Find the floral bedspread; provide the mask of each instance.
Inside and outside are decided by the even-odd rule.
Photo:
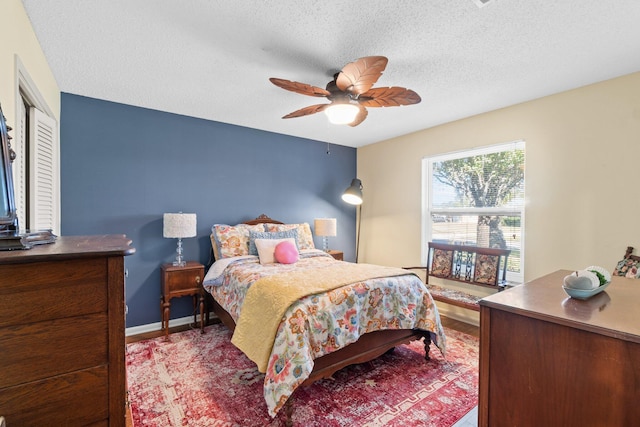
[[[446,340],[437,309],[425,286],[418,277],[409,273],[404,276],[381,278],[351,284],[326,293],[304,297],[292,304],[286,313],[277,331],[264,380],[264,396],[270,416],[275,416],[295,389],[308,378],[313,369],[315,359],[353,343],[363,334],[377,330],[390,329],[419,329],[431,332],[432,340],[444,355],[446,348]],[[320,263],[339,262],[322,251],[302,251],[300,260],[294,264],[273,264],[261,265],[257,257],[247,256],[225,261],[226,266],[216,281],[205,277],[204,287],[232,317],[236,323],[241,312],[243,299],[252,283],[264,276],[282,273],[294,269],[312,269]]]

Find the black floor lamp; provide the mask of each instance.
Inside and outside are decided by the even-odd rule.
[[[356,254],[355,259],[356,263],[358,262],[359,244],[360,233],[361,215],[361,206],[363,202],[363,195],[362,190],[363,188],[361,180],[356,178],[352,180],[351,184],[344,192],[342,196],[343,201],[350,204],[358,206],[358,214],[357,212],[358,220],[356,233]]]

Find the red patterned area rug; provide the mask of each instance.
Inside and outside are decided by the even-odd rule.
[[[478,374],[478,343],[477,338],[446,328],[448,350],[446,358],[432,345],[430,362],[424,360],[424,347],[420,341],[397,347],[393,352],[382,356],[371,363],[351,366],[336,373],[333,380],[326,379],[296,390],[293,396],[293,422],[295,426],[313,427],[352,426],[425,426],[444,427],[453,425],[477,404]],[[127,350],[128,383],[134,427],[147,426],[268,426],[277,427],[284,426],[284,410],[273,420],[268,415],[262,392],[263,375],[258,372],[254,364],[230,343],[231,335],[225,327],[219,324],[207,327],[205,334],[192,330],[170,335],[167,342],[163,337],[129,344]]]

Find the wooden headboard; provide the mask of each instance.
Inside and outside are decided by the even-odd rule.
[[[243,222],[243,224],[251,225],[255,225],[263,223],[284,224],[284,223],[273,219],[264,214],[261,214],[261,215],[254,219],[247,221]]]
[[[262,224],[266,223],[279,224],[284,224],[284,223],[273,219],[264,214],[262,214],[254,219],[243,222],[243,224],[252,225]],[[207,270],[212,265],[215,260],[214,250],[212,245],[206,267]]]

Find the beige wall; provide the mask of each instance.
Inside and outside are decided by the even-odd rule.
[[[60,91],[32,28],[31,24],[20,0],[3,0],[0,4],[0,15],[6,18],[0,26],[0,84],[0,101],[8,124],[15,128],[17,94],[16,55],[17,55],[57,121],[60,117]]]
[[[562,268],[576,269],[595,264],[612,270],[629,245],[640,247],[640,234],[637,221],[640,211],[640,72],[630,75],[491,112],[371,145],[358,149],[358,176],[363,182],[365,201],[362,207],[362,225],[360,261],[398,266],[419,265],[421,257],[421,159],[427,156],[522,139],[526,141],[525,281]]]

